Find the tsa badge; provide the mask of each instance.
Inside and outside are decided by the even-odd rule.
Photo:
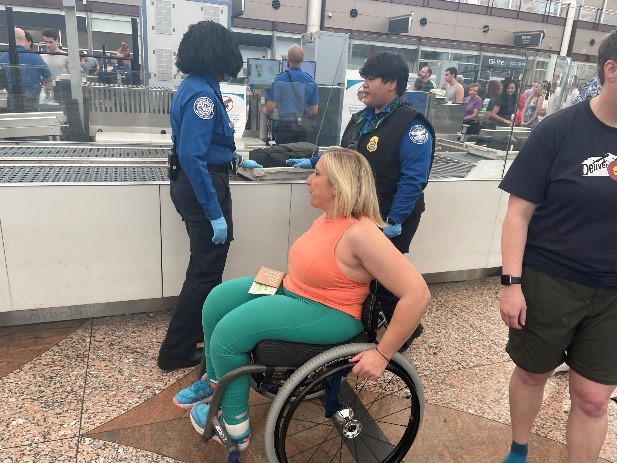
[[[376,151],[378,147],[379,137],[377,136],[372,136],[370,139],[368,144],[367,145],[367,150],[370,152],[374,152]]]

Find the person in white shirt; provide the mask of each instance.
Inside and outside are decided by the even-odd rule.
[[[69,74],[68,56],[65,51],[61,50],[59,46],[59,36],[56,30],[47,28],[43,30],[42,33],[45,45],[48,52],[53,53],[62,53],[60,54],[46,54],[42,56],[52,73],[52,79],[55,80],[60,74]]]
[[[548,101],[548,105],[546,115],[550,115],[560,110],[561,106],[560,106],[562,91],[561,87],[559,86],[560,82],[560,75],[555,74],[552,80],[549,90]]]

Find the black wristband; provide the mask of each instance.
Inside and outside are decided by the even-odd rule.
[[[374,349],[388,362],[389,362],[389,360],[377,347],[377,345]]]
[[[507,286],[517,284],[521,284],[521,277],[516,277],[509,275],[501,275],[501,284]]]

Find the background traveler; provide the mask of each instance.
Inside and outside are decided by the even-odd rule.
[[[600,45],[597,68],[602,90],[599,96],[563,110],[545,119],[533,132],[517,156],[500,185],[510,196],[502,233],[502,284],[500,310],[503,321],[510,329],[506,350],[516,365],[511,377],[509,390],[512,431],[511,451],[503,463],[523,463],[527,461],[528,444],[533,424],[542,404],[544,388],[554,369],[564,361],[569,365],[569,392],[571,403],[566,430],[568,463],[596,463],[607,432],[607,412],[609,399],[617,384],[617,261],[615,253],[617,245],[617,161],[613,153],[617,138],[617,31],[613,31]]]

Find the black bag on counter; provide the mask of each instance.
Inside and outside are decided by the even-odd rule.
[[[249,158],[260,164],[265,168],[280,167],[289,167],[286,163],[287,159],[301,158],[310,158],[318,153],[318,146],[307,142],[292,143],[276,145],[263,148],[257,148],[249,151]]]

